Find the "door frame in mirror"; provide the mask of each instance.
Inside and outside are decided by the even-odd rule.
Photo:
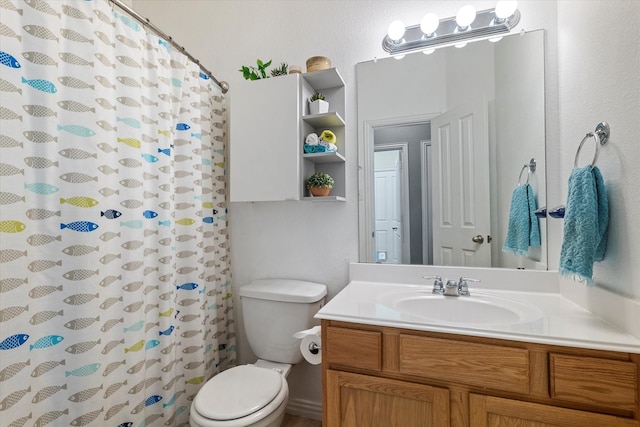
[[[358,137],[359,143],[358,158],[359,166],[358,170],[359,200],[359,256],[360,262],[375,262],[375,241],[373,233],[375,228],[374,202],[375,198],[374,189],[374,132],[376,128],[395,125],[408,125],[429,122],[441,112],[423,114],[364,121],[362,131]]]
[[[423,221],[422,234],[423,256],[423,265],[433,265],[433,250],[425,251],[424,248],[432,248],[432,233],[429,226],[432,224],[432,185],[422,186],[421,190]],[[432,171],[427,167],[431,165],[432,157],[431,147],[432,149],[431,139],[420,141],[421,169],[421,182],[427,182],[428,176]]]
[[[410,264],[409,256],[410,252],[409,244],[410,238],[410,229],[408,225],[409,199],[408,191],[409,187],[408,170],[408,142],[401,142],[378,144],[374,144],[373,151],[374,157],[376,152],[393,151],[398,151],[401,165],[401,174],[398,178],[400,182],[400,189],[401,228],[400,232],[401,238],[401,251],[400,264]],[[377,258],[375,231],[372,233],[373,259]],[[375,201],[371,207],[373,213],[374,223],[373,225],[375,230],[377,221],[375,210]],[[375,176],[373,179],[374,195],[375,193]],[[376,170],[374,161],[373,173],[375,174]]]

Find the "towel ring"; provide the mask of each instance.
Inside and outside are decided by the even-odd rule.
[[[525,184],[524,182],[525,185],[529,183],[530,178],[531,174],[535,172],[536,170],[537,165],[536,161],[533,157],[528,164],[524,164],[519,175],[518,180],[518,186],[524,185],[521,183],[522,177],[522,175],[526,168],[527,172],[527,178]]]
[[[578,161],[581,150],[584,144],[588,139],[593,138],[595,142],[595,151],[593,159],[591,163],[592,169],[595,165],[599,154],[599,145],[605,145],[607,141],[610,134],[610,127],[606,122],[602,122],[597,125],[596,129],[592,132],[587,133],[580,143],[575,156],[574,161],[574,168],[578,168]]]
[[[519,186],[523,185],[521,181],[523,172],[526,170],[527,170],[527,176],[525,184],[524,182],[525,185],[529,183],[530,174],[529,165],[525,164],[522,168],[518,179],[518,186]]]

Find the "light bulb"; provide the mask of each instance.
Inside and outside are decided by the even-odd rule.
[[[427,48],[422,51],[423,54],[428,55],[432,54],[436,51],[435,50],[434,48]]]
[[[464,5],[458,12],[456,16],[456,22],[458,26],[462,28],[467,28],[475,20],[476,16],[476,9],[471,5]]]
[[[439,25],[439,19],[437,15],[433,13],[428,13],[421,19],[420,27],[423,33],[430,36],[435,32]]]
[[[462,43],[458,43],[454,45],[456,49],[457,48],[464,48],[467,44],[467,42],[460,42]]]
[[[399,20],[395,20],[389,25],[388,30],[388,35],[391,40],[396,41],[400,40],[403,36],[405,32],[405,27],[403,22]]]
[[[503,37],[501,36],[497,36],[499,37],[493,37],[488,39],[489,42],[495,43],[501,40],[502,40]]]
[[[496,3],[495,12],[496,16],[500,19],[505,19],[513,15],[517,8],[518,2],[516,1],[501,0]]]
[[[399,54],[401,55],[397,55],[393,56],[394,59],[399,60],[403,59],[405,56],[405,54]]]

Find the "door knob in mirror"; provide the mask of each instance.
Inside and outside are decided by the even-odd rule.
[[[471,238],[472,242],[480,244],[484,243],[484,237],[482,235],[478,235]]]

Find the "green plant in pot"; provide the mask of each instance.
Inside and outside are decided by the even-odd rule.
[[[314,197],[321,197],[328,196],[330,192],[334,185],[334,180],[329,174],[322,172],[316,172],[307,179],[306,185],[310,192]]]
[[[264,62],[258,58],[256,62],[257,67],[251,66],[243,66],[239,71],[243,73],[243,77],[247,80],[255,80],[264,79],[269,77],[266,72],[267,68],[271,65],[272,61]]]
[[[320,114],[327,113],[329,108],[329,103],[325,99],[325,95],[320,92],[315,92],[309,99],[309,106],[310,114]]]
[[[288,74],[288,65],[286,62],[282,62],[280,66],[275,68],[271,70],[271,73],[272,77],[282,76]]]
[[[321,92],[316,92],[311,96],[310,101],[321,100],[325,100],[325,95]]]

